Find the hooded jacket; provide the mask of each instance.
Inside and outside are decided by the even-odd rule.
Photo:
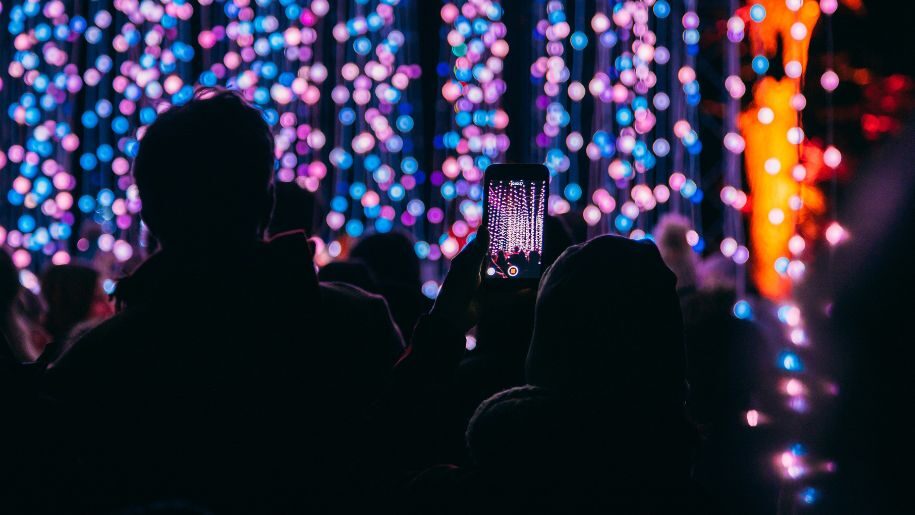
[[[467,443],[475,464],[477,485],[471,489],[482,493],[471,511],[482,513],[708,513],[705,500],[689,479],[690,460],[695,444],[695,432],[685,416],[686,384],[686,357],[676,280],[652,243],[605,235],[567,249],[542,277],[538,292],[533,336],[526,363],[527,386],[506,390],[481,403],[467,428]]]
[[[680,409],[686,400],[686,356],[683,338],[683,323],[674,275],[664,263],[656,246],[648,240],[639,241],[613,236],[603,236],[567,249],[541,279],[536,306],[535,326],[526,366],[528,383],[573,396],[602,396],[624,404],[629,398],[641,405],[649,403]]]

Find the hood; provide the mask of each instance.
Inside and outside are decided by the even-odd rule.
[[[655,409],[662,404],[681,411],[686,398],[686,362],[681,311],[676,289],[676,278],[664,263],[656,246],[648,240],[639,241],[613,236],[603,236],[567,249],[547,271],[541,280],[537,299],[534,331],[526,365],[527,383],[556,390],[565,395],[608,398],[614,404]]]

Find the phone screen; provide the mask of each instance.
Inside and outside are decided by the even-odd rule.
[[[545,208],[548,183],[548,178],[510,177],[497,176],[485,181],[487,207],[486,224],[490,234],[489,255],[484,270],[488,279],[538,279],[542,271],[543,239]]]

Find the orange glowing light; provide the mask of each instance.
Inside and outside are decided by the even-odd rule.
[[[761,23],[751,22],[749,16],[749,7],[742,8],[738,14],[745,20],[749,30],[748,34],[754,54],[764,54],[768,56],[774,56],[781,46],[783,64],[793,61],[799,61],[804,72],[806,72],[811,36],[820,15],[819,3],[814,0],[806,0],[798,11],[791,11],[784,0],[756,0],[751,3],[762,5],[766,11],[766,17]],[[792,37],[791,30],[792,26],[799,22],[807,28],[805,37],[798,39]]]
[[[799,225],[802,232],[812,215],[823,212],[825,206],[822,193],[812,185],[821,166],[813,166],[799,183],[791,173],[799,163],[809,164],[801,159],[807,145],[803,142],[789,142],[788,132],[801,124],[796,107],[803,103],[797,102],[807,65],[810,39],[820,14],[818,1],[806,0],[797,11],[790,10],[784,0],[757,0],[766,10],[766,18],[760,23],[749,21],[749,9],[744,7],[739,14],[747,21],[750,43],[755,55],[763,54],[771,58],[780,50],[783,65],[794,62],[800,63],[800,76],[780,78],[765,77],[754,86],[752,102],[739,117],[738,126],[746,142],[744,157],[752,201],[750,216],[750,237],[753,250],[752,277],[761,294],[770,299],[785,299],[791,294],[791,279],[774,269],[777,258],[790,255],[788,244]],[[805,31],[791,30],[798,23],[803,24]]]

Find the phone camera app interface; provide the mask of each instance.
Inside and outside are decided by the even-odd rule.
[[[487,191],[489,206],[487,225],[490,230],[489,261],[486,268],[486,275],[493,278],[539,278],[541,269],[543,248],[543,229],[545,210],[545,202],[547,183],[543,181],[529,181],[517,180],[494,180],[489,182]]]

